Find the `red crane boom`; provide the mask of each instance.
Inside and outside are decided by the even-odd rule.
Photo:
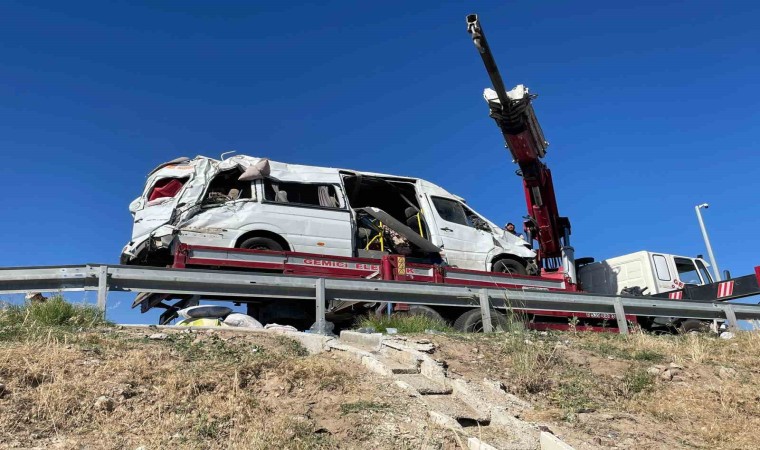
[[[559,215],[551,172],[542,160],[545,156],[548,145],[536,117],[531,103],[535,96],[531,94],[525,86],[519,85],[511,91],[507,91],[476,14],[467,15],[467,29],[482,59],[494,89],[486,89],[484,96],[489,105],[490,115],[499,127],[514,161],[519,167],[517,174],[522,177],[528,211],[524,225],[528,242],[532,245],[535,240],[538,245],[538,265],[545,270],[554,271],[563,268],[572,282],[576,283],[573,250],[569,243],[571,229],[569,219]]]

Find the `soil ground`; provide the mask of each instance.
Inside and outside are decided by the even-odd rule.
[[[726,340],[707,335],[665,336],[634,334],[628,337],[603,333],[543,333],[519,331],[489,335],[426,335],[437,344],[436,357],[446,361],[450,372],[471,379],[487,378],[500,381],[508,391],[532,403],[533,409],[521,418],[528,421],[544,423],[556,434],[579,450],[587,448],[662,449],[684,448],[707,449],[741,449],[760,448],[760,435],[754,431],[760,429],[760,336],[755,332],[740,332],[734,339]]]
[[[420,402],[399,390],[389,379],[374,375],[356,363],[332,353],[310,355],[295,341],[275,333],[193,332],[168,332],[166,339],[149,339],[157,330],[107,328],[80,331],[52,327],[31,333],[0,333],[0,448],[241,448],[450,449],[465,447],[453,433],[432,427]],[[411,335],[432,341],[436,347],[431,356],[446,362],[450,375],[475,381],[485,379],[501,381],[506,390],[532,404],[520,419],[544,425],[578,450],[594,448],[650,448],[739,449],[760,448],[760,371],[760,334],[743,331],[728,341],[705,335],[667,336],[513,331],[488,335],[442,334]]]
[[[370,448],[381,449],[454,448],[458,445],[454,434],[428,426],[427,413],[410,397],[404,395],[387,379],[374,375],[329,353],[309,356],[297,342],[273,333],[169,333],[165,340],[152,340],[147,337],[157,331],[109,330],[79,333],[58,333],[27,340],[0,340],[0,383],[4,385],[0,398],[0,448],[145,448],[236,448],[255,449]]]

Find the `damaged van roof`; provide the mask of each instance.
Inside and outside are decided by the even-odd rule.
[[[465,202],[464,198],[451,193],[439,186],[426,180],[418,178],[371,172],[360,171],[349,169],[293,164],[269,160],[270,171],[269,177],[282,181],[286,181],[306,183],[341,183],[341,173],[353,173],[368,176],[396,179],[400,181],[406,180],[423,185],[429,191],[435,194],[452,198]],[[199,155],[191,160],[185,157],[175,159],[160,165],[150,173],[149,177],[157,172],[162,172],[166,169],[170,169],[179,165],[188,166],[194,166],[204,162],[216,166],[217,170],[227,170],[236,167],[246,168],[268,158],[254,157],[246,155],[236,155],[223,160],[219,160],[205,156]]]

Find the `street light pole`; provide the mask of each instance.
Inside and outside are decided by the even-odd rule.
[[[703,237],[713,269],[714,274],[716,281],[722,281],[719,269],[713,253],[711,245],[704,223],[701,213],[701,209],[703,208],[707,209],[710,205],[706,203],[705,203],[695,206],[695,209]]]

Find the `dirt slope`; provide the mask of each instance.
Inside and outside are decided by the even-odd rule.
[[[434,428],[421,404],[403,393],[389,379],[371,374],[358,364],[330,353],[309,356],[297,342],[276,334],[243,334],[230,332],[168,333],[167,339],[148,339],[155,331],[107,329],[95,332],[73,332],[52,328],[46,332],[18,335],[0,334],[0,448],[250,448],[254,449],[361,448],[462,448],[462,442],[452,432]],[[520,419],[544,425],[578,450],[591,448],[660,449],[684,448],[737,449],[760,448],[760,390],[760,336],[745,332],[728,341],[705,336],[662,336],[571,333],[551,334],[522,331],[489,335],[425,334],[436,346],[431,356],[446,363],[452,377],[499,380],[509,392],[531,402],[532,406]]]
[[[0,340],[0,383],[4,384],[0,401],[0,447],[77,448],[234,448],[259,449],[282,448],[453,448],[456,444],[453,434],[430,428],[424,411],[381,377],[375,376],[331,354],[308,356],[300,345],[285,337],[265,334],[215,333],[170,334],[166,340],[150,340],[145,331],[113,331],[76,334],[61,333],[23,341]]]
[[[628,338],[614,334],[574,333],[553,334],[520,332],[507,334],[435,336],[431,339],[438,345],[436,357],[446,361],[450,372],[471,379],[486,377],[501,381],[509,391],[531,402],[535,408],[522,418],[529,421],[548,423],[551,430],[579,450],[587,448],[664,449],[682,448],[739,449],[760,448],[760,399],[760,335],[746,331],[730,341],[707,336],[658,336],[635,334]]]

